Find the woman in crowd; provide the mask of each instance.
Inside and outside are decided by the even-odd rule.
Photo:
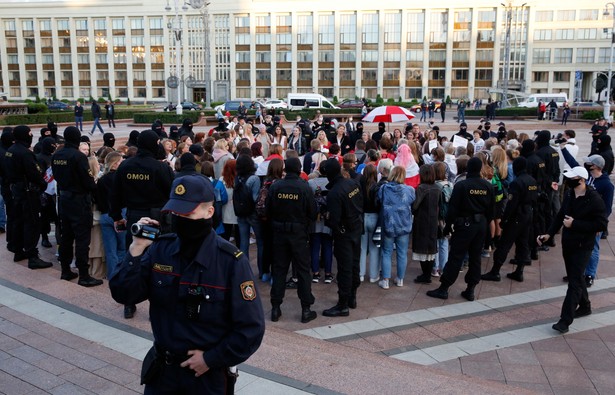
[[[499,239],[502,232],[500,225],[507,199],[507,190],[510,182],[508,168],[508,162],[506,153],[501,146],[494,146],[491,151],[491,158],[494,171],[494,176],[492,182],[496,195],[496,203],[495,208],[493,238],[495,244]]]
[[[355,169],[357,164],[357,160],[354,153],[348,153],[343,156],[342,170],[342,174],[346,177],[354,180],[358,182],[361,176],[361,175],[357,173]]]
[[[266,216],[259,216],[259,218],[261,225],[263,241],[262,275],[262,282],[268,282],[271,280],[271,263],[274,257],[273,238],[271,223]],[[284,164],[283,159],[275,158],[270,160],[267,170],[267,174],[259,192],[259,200],[262,195],[266,198],[269,189],[274,183],[283,178],[284,172]],[[264,203],[261,208],[265,208]]]
[[[416,190],[416,199],[413,204],[412,209],[414,216],[412,239],[413,259],[420,262],[422,274],[417,277],[414,281],[420,284],[427,284],[431,283],[431,275],[438,252],[438,212],[441,192],[439,187],[435,183],[435,173],[433,165],[424,165],[420,170],[420,184]]]
[[[394,161],[396,157],[396,155],[393,151],[393,143],[391,139],[387,137],[383,136],[379,143],[380,147],[380,152],[382,160],[383,159],[390,159]]]
[[[320,171],[320,167],[316,167],[319,169],[312,174],[316,175],[307,182],[314,193],[317,204],[318,212],[316,221],[312,221],[310,225],[311,260],[313,277],[312,282],[318,283],[321,277],[320,270],[321,258],[324,265],[325,276],[324,281],[327,285],[333,281],[332,267],[333,255],[333,241],[332,230],[325,225],[327,217],[326,205],[324,203],[326,199],[328,179]],[[318,166],[324,162],[324,159],[313,162]]]
[[[225,231],[222,218],[222,208],[230,201],[223,182],[214,177],[214,167],[212,162],[206,161],[200,162],[200,174],[208,178],[213,185],[215,198],[214,205],[215,210],[213,219],[214,219],[213,227],[218,235],[223,235]]]
[[[393,150],[396,152],[398,149],[400,140],[404,138],[402,133],[401,129],[397,128],[393,130],[393,136],[392,140],[393,144]]]
[[[402,287],[407,264],[409,237],[412,230],[412,205],[415,199],[415,193],[414,188],[405,185],[406,169],[400,166],[395,166],[388,177],[388,182],[380,187],[377,193],[377,200],[381,208],[380,214],[382,218],[382,280],[377,284],[384,289],[389,289],[389,280],[391,276],[392,257],[394,246],[396,250],[397,277],[394,282],[397,286]]]
[[[411,150],[405,139],[401,139],[399,148],[397,152],[397,157],[395,158],[394,165],[403,167],[406,171],[406,174],[404,183],[409,186],[416,188],[420,182],[419,171],[419,167],[416,162],[414,157],[411,152]]]
[[[258,127],[259,134],[255,138],[255,142],[261,143],[261,148],[262,156],[265,158],[269,156],[269,148],[272,143],[272,137],[267,131],[265,125],[261,123]]]
[[[91,152],[90,143],[86,142],[81,142],[79,145],[79,151],[86,155],[89,158],[91,156]]]
[[[250,146],[250,148],[253,160],[256,166],[260,165],[264,160],[262,148],[263,147],[261,142],[257,141]]]
[[[233,198],[233,191],[236,174],[236,160],[229,160],[225,163],[220,180],[224,185],[228,199],[228,203],[222,206],[222,221],[224,228],[224,232],[221,236],[228,241],[233,236],[235,243],[238,247],[240,244],[240,236],[237,224],[237,219],[232,202]]]
[[[280,125],[276,125],[274,129],[273,139],[273,143],[278,144],[282,147],[284,151],[287,149],[287,138],[285,130]]]
[[[319,131],[317,135],[317,139],[321,142],[321,151],[327,153],[331,145],[331,144],[328,139],[325,132],[322,130],[320,131]]]
[[[349,137],[346,132],[346,128],[343,124],[339,124],[336,130],[335,138],[335,142],[340,146],[341,154],[342,156],[354,149],[351,145],[351,141]]]
[[[168,164],[173,168],[174,168],[176,159],[177,159],[174,155],[175,147],[175,143],[173,140],[169,139],[164,139],[162,142],[165,152],[165,159]]]
[[[91,232],[91,239],[89,251],[89,275],[96,278],[103,278],[107,275],[107,271],[104,260],[104,252],[100,221],[101,212],[98,209],[96,203],[93,206],[93,222]],[[92,156],[88,158],[88,162],[91,174],[93,175],[96,182],[99,180],[100,166],[98,159]]]
[[[297,126],[293,126],[292,133],[288,140],[288,149],[295,150],[299,156],[303,156],[306,152],[307,146],[305,138],[301,135],[301,129]]]
[[[253,126],[251,123],[247,123],[245,124],[244,125],[244,133],[242,137],[242,138],[247,139],[250,145],[254,143],[255,141],[255,137],[253,133]]]
[[[229,151],[229,143],[224,139],[219,139],[214,146],[213,156],[214,160],[214,175],[216,179],[220,178],[224,165],[226,161],[234,159],[233,155]]]
[[[446,224],[446,215],[448,211],[448,206],[453,187],[452,183],[447,180],[446,173],[446,167],[443,162],[438,162],[433,165],[435,176],[435,183],[440,189],[440,200],[438,214],[438,238],[437,242],[438,250],[433,268],[431,273],[432,277],[438,277],[441,275],[448,260],[449,248],[448,238],[442,233]]]
[[[363,281],[366,272],[367,257],[369,253],[369,275],[370,283],[374,283],[379,280],[380,266],[380,247],[375,244],[373,240],[374,233],[378,224],[379,210],[376,202],[377,184],[377,169],[374,164],[370,163],[364,167],[360,182],[363,195],[364,211],[364,230],[361,239],[360,272],[361,281]]]

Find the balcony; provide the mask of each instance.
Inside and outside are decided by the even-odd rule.
[[[20,81],[18,80],[10,80],[9,82],[9,86],[12,87],[19,87],[20,85]]]
[[[312,62],[297,62],[297,69],[311,69],[313,64]]]
[[[446,66],[446,62],[444,61],[429,61],[429,67],[432,68],[445,68]]]
[[[145,64],[143,63],[133,63],[132,66],[134,70],[145,70]]]
[[[43,70],[54,70],[54,65],[52,64],[43,64],[42,66]]]
[[[7,47],[6,50],[8,54],[14,54],[18,53],[18,49],[15,47]]]
[[[445,85],[445,80],[429,80],[428,85],[430,87],[444,87]]]
[[[398,61],[386,61],[382,64],[384,64],[384,68],[394,68],[399,69],[400,65],[400,62]]]
[[[44,82],[44,86],[47,87],[51,87],[55,86],[55,81],[53,80],[45,80]]]
[[[477,68],[489,68],[493,67],[493,61],[476,61],[475,66]]]
[[[256,82],[256,86],[270,86],[271,84],[271,80],[257,80]]]
[[[236,86],[250,86],[250,80],[236,80]]]
[[[276,84],[279,86],[290,87],[291,85],[291,81],[287,80],[277,80]]]
[[[42,49],[41,47],[41,52],[44,53],[48,54],[49,53],[53,53],[53,48],[51,47],[43,47]]]
[[[366,86],[373,87],[377,86],[377,81],[375,80],[361,80],[361,82],[362,86]]]
[[[163,87],[165,86],[165,82],[163,79],[162,81],[158,80],[153,80],[155,81],[151,81],[152,86],[155,87]],[[117,81],[116,84],[117,86]]]
[[[147,82],[145,81],[134,80],[133,82],[133,86],[136,87],[143,87],[147,86]]]
[[[97,86],[109,86],[109,80],[97,80]]]
[[[35,48],[33,47],[25,47],[24,49],[24,53],[31,54],[31,53],[35,53]]]
[[[302,51],[309,51],[313,50],[313,45],[311,44],[298,44],[297,46],[297,50]]]
[[[71,53],[71,48],[69,47],[60,47],[59,49],[59,53]]]
[[[388,87],[399,87],[400,85],[400,81],[398,80],[384,80],[383,82],[383,86]]]
[[[164,68],[164,63],[151,63],[151,69],[154,70],[163,70]]]
[[[90,64],[88,63],[79,63],[78,65],[78,69],[81,70],[89,70],[90,66]]]
[[[37,69],[37,65],[35,64],[26,64],[25,67],[26,71],[27,70],[33,71]]]
[[[72,80],[68,81],[62,80],[61,82],[61,86],[64,87],[69,87],[73,86],[73,82],[74,83]],[[89,85],[89,82],[88,83]]]
[[[492,85],[492,81],[490,80],[475,80],[475,84],[474,82],[475,87],[491,87]]]
[[[89,47],[77,47],[77,52],[80,53],[89,53]]]
[[[468,81],[466,80],[461,80],[455,81],[455,80],[451,82],[452,87],[467,87],[468,85]]]
[[[319,80],[318,83],[319,86],[324,87],[332,87],[333,85],[333,80]]]
[[[310,87],[314,84],[312,84],[312,80],[298,80],[297,82],[297,86],[304,87]]]
[[[364,68],[374,69],[378,67],[378,62],[367,62],[363,61],[362,63],[361,61],[361,67]]]
[[[494,43],[493,41],[489,41],[487,42],[477,42],[477,49],[486,48],[494,48]]]
[[[340,64],[340,68],[352,68],[354,69],[356,64],[354,61],[341,61]]]
[[[102,70],[106,70],[109,69],[109,64],[107,63],[97,63],[96,65],[96,69]]]
[[[276,68],[279,69],[291,69],[291,62],[277,62],[276,64]]]
[[[334,63],[332,62],[318,62],[318,68],[321,69],[333,69],[334,67]]]
[[[405,84],[407,88],[408,87],[421,87],[422,85],[422,81],[420,80],[406,80]]]
[[[256,62],[256,69],[271,69],[271,63],[269,62]]]
[[[17,64],[8,64],[7,67],[8,65],[8,70],[19,70],[19,65]]]
[[[354,87],[356,82],[355,80],[340,80],[340,86],[349,87]]]
[[[239,62],[235,64],[237,70],[238,69],[250,69],[250,63],[248,62]]]
[[[469,62],[463,61],[453,61],[452,63],[452,67],[455,68],[469,68]]]
[[[92,81],[88,79],[89,80],[79,80],[79,85],[82,87],[86,87],[91,85],[92,83]]]

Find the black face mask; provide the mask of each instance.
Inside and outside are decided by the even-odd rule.
[[[573,189],[580,185],[581,179],[566,179],[566,184],[568,187]]]
[[[182,256],[192,259],[196,254],[200,248],[203,241],[209,234],[212,230],[212,226],[213,222],[212,219],[192,219],[180,216],[175,216],[176,232],[181,244]]]

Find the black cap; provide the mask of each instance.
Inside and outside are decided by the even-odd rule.
[[[298,175],[301,173],[301,168],[302,168],[300,160],[297,158],[289,158],[285,160],[285,169],[286,173],[292,173]]]
[[[156,154],[158,149],[158,145],[159,137],[153,130],[147,130],[139,133],[137,145],[139,149],[144,149],[149,151],[154,154]]]
[[[192,154],[200,157],[200,156],[204,155],[204,149],[201,144],[192,144],[189,148],[189,152]]]
[[[175,214],[187,215],[191,213],[197,208],[199,204],[207,202],[213,202],[215,198],[213,185],[208,179],[198,174],[182,176],[174,180],[172,186],[169,200],[161,210],[165,212],[171,212]]]

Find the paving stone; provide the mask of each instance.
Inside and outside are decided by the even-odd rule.
[[[499,364],[495,364],[488,362],[484,362],[466,361],[462,360],[461,367],[463,374],[486,379],[491,380],[495,380],[504,381],[505,377],[501,367]]]
[[[530,365],[508,364],[502,362],[501,366],[507,382],[521,382],[543,384],[550,384],[544,372],[540,366]]]
[[[95,395],[95,393],[89,391],[83,388],[71,383],[66,383],[61,385],[50,390],[49,393],[53,395]]]
[[[2,391],[8,395],[18,395],[27,394],[37,389],[30,384],[10,374],[0,371],[0,380]]]
[[[36,369],[20,376],[21,379],[37,387],[38,388],[48,390],[61,385],[66,382],[66,381],[50,373],[38,368],[34,368]]]
[[[543,366],[543,369],[548,379],[550,384],[553,388],[558,387],[563,387],[565,386],[579,388],[593,388],[593,384],[582,367],[552,366]]]
[[[0,360],[0,370],[1,370],[11,375],[18,377],[23,375],[36,369],[36,367],[26,362],[14,357],[6,358],[7,359]]]
[[[76,367],[66,362],[51,356],[47,356],[49,357],[43,359],[32,362],[33,365],[39,368],[55,375],[60,375],[71,371],[77,368]]]
[[[580,367],[580,364],[575,355],[571,353],[560,352],[538,351],[534,351],[537,357],[543,367],[547,366],[552,367]]]
[[[108,365],[104,367],[93,372],[95,374],[107,378],[112,381],[119,384],[124,385],[131,383],[141,378],[137,374],[127,371],[116,366]]]
[[[505,364],[530,365],[541,365],[533,349],[529,348],[522,348],[512,347],[502,350],[498,350],[497,353],[500,363]]]

